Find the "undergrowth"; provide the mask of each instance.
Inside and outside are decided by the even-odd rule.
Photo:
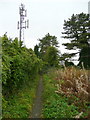
[[[61,70],[52,71],[56,74],[54,74],[55,76],[54,78],[57,82],[57,90],[55,91],[56,93],[64,95],[64,96],[69,98],[68,99],[69,104],[73,104],[78,107],[78,109],[79,113],[83,113],[79,116],[82,117],[88,118],[88,114],[90,110],[90,86],[89,75],[88,77],[89,73],[89,70],[85,70],[83,67],[83,69],[79,69],[74,67],[68,67],[66,68],[65,66],[65,69]]]
[[[67,98],[59,95],[55,93],[56,88],[57,89],[55,85],[55,81],[51,81],[53,80],[49,77],[50,76],[44,75],[44,89],[43,98],[44,102],[43,109],[43,117],[46,118],[71,118],[78,114],[79,112],[77,111],[77,107],[73,105],[68,105],[68,101],[67,103],[68,99]]]
[[[17,93],[18,94],[13,95],[8,99],[6,100],[3,96],[2,103],[2,110],[3,108],[2,117],[5,118],[28,118],[30,115],[32,109],[33,103],[33,101],[35,97],[36,89],[39,77],[38,75],[38,78],[34,80],[29,82],[28,85],[24,85]]]
[[[57,70],[50,70],[47,74],[43,76],[44,82],[44,86],[43,101],[44,101],[43,106],[43,113],[42,113],[44,118],[87,118],[89,109],[88,102],[89,101],[83,101],[78,97],[74,95],[76,94],[71,93],[69,97],[67,94],[67,90],[66,93],[65,91],[66,95],[58,90],[57,84],[62,84],[63,86],[63,90],[65,90],[65,88],[64,84],[66,85],[68,84],[65,84],[64,77],[62,80],[61,77],[62,77],[60,73],[60,69],[58,73]],[[73,74],[68,71],[67,73],[68,75],[65,76],[65,81],[67,77],[69,81],[69,76],[70,76],[69,74]],[[65,71],[63,70],[62,74],[66,75],[65,74]],[[60,88],[62,86],[59,86],[59,90]],[[77,72],[79,76],[80,72],[79,73]],[[70,80],[72,80],[71,77]],[[83,73],[82,71],[81,73]],[[60,79],[59,77],[60,75]],[[77,87],[76,85],[75,87]]]

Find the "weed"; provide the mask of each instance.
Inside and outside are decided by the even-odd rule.
[[[7,100],[3,97],[2,102],[3,100],[2,108],[3,106],[3,118],[28,118],[30,115],[32,109],[33,101],[34,97],[35,99],[35,95],[36,87],[38,82],[36,81],[40,78],[35,79],[37,80],[33,80],[33,82],[29,81],[31,82],[27,85],[24,85],[22,89],[18,91],[18,93],[12,96]]]
[[[57,94],[56,95],[55,91],[57,88],[55,85],[55,80],[54,82],[51,78],[50,80],[50,74],[48,75],[44,75],[43,80],[44,78],[44,91],[43,96],[44,100],[43,111],[43,117],[46,118],[71,118],[75,116],[79,113],[76,106],[74,105],[69,105],[68,102],[68,98]]]

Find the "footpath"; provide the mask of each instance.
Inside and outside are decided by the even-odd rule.
[[[38,86],[36,93],[36,95],[34,103],[32,110],[32,112],[30,118],[41,118],[42,108],[42,97],[43,89],[43,85],[42,76],[39,81]]]

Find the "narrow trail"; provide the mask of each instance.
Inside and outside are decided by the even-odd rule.
[[[32,111],[30,119],[31,118],[41,118],[42,106],[42,97],[43,89],[43,85],[42,76],[39,81],[38,86],[36,93],[36,97],[34,103],[34,104]]]

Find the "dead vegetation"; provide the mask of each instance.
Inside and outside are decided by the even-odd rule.
[[[89,114],[90,108],[90,70],[85,70],[84,67],[81,69],[77,67],[65,67],[62,69],[57,69],[59,70],[53,69],[51,70],[47,73],[51,76],[51,80],[52,79],[55,81],[54,84],[57,88],[55,92],[60,95],[60,96],[64,98],[64,97],[67,98],[68,105],[74,105],[76,106],[79,113],[78,115],[74,116],[74,118],[90,118],[90,112]]]
[[[79,69],[72,67],[70,67],[66,68],[66,67],[62,70],[57,70],[55,74],[56,74],[56,78],[54,79],[56,79],[58,84],[57,83],[57,88],[58,88],[56,92],[60,94],[63,94],[67,96],[67,97],[71,97],[73,95],[80,99],[82,101],[88,101],[90,98],[90,93],[89,95],[90,91],[90,87],[89,89],[90,84],[89,77],[89,71],[84,69],[85,68],[81,69]]]

